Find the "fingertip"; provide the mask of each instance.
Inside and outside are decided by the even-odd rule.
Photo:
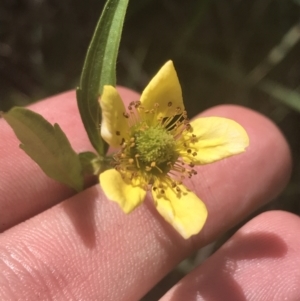
[[[298,216],[287,212],[279,211],[270,211],[262,214],[256,217],[246,224],[201,266],[196,268],[193,272],[185,277],[168,292],[160,301],[194,300],[195,297],[198,300],[271,300],[275,301],[288,300],[298,300],[300,293],[300,273],[298,268],[300,263],[300,257],[299,253],[300,245],[300,238],[297,231],[300,226],[300,220]]]
[[[233,105],[222,105],[208,109],[198,116],[215,116],[229,118],[234,120],[243,126],[249,136],[250,143],[245,152],[198,168],[198,174],[192,178],[191,185],[198,195],[208,207],[209,216],[206,224],[200,237],[202,242],[208,237],[213,237],[219,234],[219,226],[223,224],[224,218],[228,221],[228,225],[232,225],[255,209],[273,199],[281,192],[288,182],[291,172],[291,156],[289,147],[283,135],[276,125],[270,120],[259,113],[244,107]]]
[[[293,243],[295,242],[299,243],[299,249],[300,247],[300,236],[297,235],[293,236],[294,233],[295,235],[300,227],[300,217],[290,212],[279,210],[274,210],[272,211],[267,211],[262,213],[251,220],[243,227],[240,230],[241,233],[249,233],[257,231],[263,229],[263,230],[275,233],[283,237],[287,244]],[[296,229],[292,232],[291,229]]]

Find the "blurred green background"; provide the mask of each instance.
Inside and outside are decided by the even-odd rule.
[[[185,102],[190,116],[207,108],[218,104],[231,103],[243,105],[258,111],[272,119],[284,133],[291,147],[294,161],[294,167],[291,180],[285,191],[274,202],[259,210],[282,209],[299,214],[300,184],[300,5],[300,0],[199,0],[193,1],[171,0],[130,0],[118,61],[118,84],[140,91],[164,62],[171,58],[174,62],[182,85]],[[6,110],[15,105],[26,105],[41,98],[59,93],[77,86],[86,50],[105,1],[100,0],[0,0],[0,110]],[[185,261],[142,300],[155,300],[171,285],[212,252],[234,232],[236,228],[202,251]]]

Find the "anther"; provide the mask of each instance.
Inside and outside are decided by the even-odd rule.
[[[135,108],[137,108],[141,105],[141,101],[136,101],[135,104]]]
[[[189,131],[193,128],[191,126],[188,122],[186,125],[186,129]]]
[[[188,149],[187,152],[188,153],[190,154],[192,151],[191,149]]]
[[[172,102],[170,102],[172,101],[168,102],[168,107],[171,107],[172,106]]]
[[[125,112],[123,112],[123,116],[126,118],[129,118],[129,114]]]
[[[116,131],[116,135],[119,136],[120,135],[120,131]]]
[[[197,156],[197,152],[193,152],[192,156],[193,154],[193,156]]]
[[[127,161],[131,164],[135,163],[134,162],[134,159],[131,158]]]
[[[151,167],[155,167],[156,166],[156,162],[152,162],[150,165]]]

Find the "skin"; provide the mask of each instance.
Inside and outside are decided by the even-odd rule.
[[[285,140],[274,124],[260,114],[242,107],[225,105],[212,108],[204,112],[199,116],[221,116],[234,119],[246,129],[250,138],[250,144],[245,153],[197,168],[198,174],[187,183],[208,206],[209,216],[204,229],[197,235],[188,240],[181,238],[156,212],[150,197],[130,215],[125,215],[116,204],[107,200],[98,184],[89,181],[85,190],[78,194],[44,175],[37,165],[18,147],[18,142],[12,131],[4,121],[0,119],[0,167],[0,229],[0,300],[112,300],[131,301],[138,300],[145,294],[178,263],[201,247],[209,243],[252,212],[278,195],[287,183],[290,174],[291,160],[289,149]],[[299,217],[285,212],[274,211],[259,215],[244,226],[218,251],[170,290],[161,300],[165,301],[194,300],[275,300],[297,300],[300,293],[300,256]],[[80,119],[76,104],[74,92],[68,92],[31,105],[31,109],[41,114],[52,123],[57,122],[66,134],[76,152],[92,150]],[[138,94],[120,87],[119,92],[126,103],[139,98]]]

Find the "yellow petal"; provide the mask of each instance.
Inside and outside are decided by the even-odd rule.
[[[141,98],[141,102],[143,107],[150,110],[154,108],[154,104],[157,103],[159,104],[158,111],[158,118],[162,117],[173,116],[175,109],[179,107],[182,110],[184,110],[181,87],[172,61],[169,61],[163,65],[163,66],[153,78],[143,92]]]
[[[112,86],[104,86],[102,95],[99,99],[99,103],[101,107],[102,111],[101,136],[110,146],[116,147],[120,147],[122,140],[126,138],[128,134],[128,123],[127,119],[124,115],[126,112],[124,105],[116,89]]]
[[[114,169],[110,169],[100,174],[99,178],[101,186],[107,198],[113,201],[118,203],[125,213],[129,213],[139,205],[141,204],[144,199],[146,195],[146,191],[139,185],[138,180],[133,186],[130,182],[126,182],[118,171]]]
[[[207,217],[207,210],[205,204],[192,192],[188,190],[185,186],[181,185],[177,186],[180,188],[181,192],[177,193],[172,187],[167,184],[163,186],[164,194],[157,193],[157,190],[152,190],[152,194],[155,201],[156,207],[158,211],[164,218],[168,222],[180,233],[183,238],[187,239],[191,236],[196,234],[200,232],[204,225]]]
[[[189,163],[191,162],[195,164],[207,164],[245,151],[245,149],[249,144],[249,138],[243,127],[236,122],[230,119],[218,117],[205,117],[203,118],[199,118],[191,122],[192,132],[184,131],[182,138],[186,143],[188,147],[180,152],[180,154],[185,162]],[[196,135],[196,142],[189,142],[192,135]],[[191,151],[188,154],[187,150],[189,147]]]

